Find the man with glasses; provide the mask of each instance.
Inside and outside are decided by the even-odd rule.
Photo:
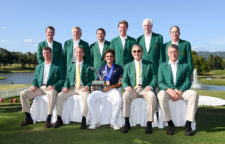
[[[138,97],[140,97],[144,98],[147,102],[147,106],[148,116],[145,131],[146,134],[151,134],[152,132],[152,123],[154,120],[154,115],[156,107],[156,97],[154,93],[154,90],[157,84],[156,74],[155,73],[152,64],[143,59],[142,60],[143,51],[142,47],[139,45],[135,44],[132,48],[132,55],[134,59],[133,61],[129,63],[125,66],[124,71],[122,82],[122,85],[125,90],[124,94],[123,95],[123,115],[125,119],[125,124],[123,128],[123,133],[127,133],[129,131],[130,127],[129,119],[130,113],[130,107],[132,100]]]
[[[188,64],[184,63],[183,63],[179,60],[178,59],[179,52],[178,47],[176,44],[172,44],[168,46],[167,54],[168,52],[169,61],[164,63],[160,64],[158,72],[158,84],[161,91],[157,95],[160,106],[162,111],[163,117],[164,122],[168,122],[168,127],[167,134],[170,135],[174,134],[175,128],[175,127],[172,120],[169,105],[169,100],[172,99],[172,101],[177,101],[180,99],[187,101],[187,111],[185,129],[185,135],[190,136],[194,134],[191,127],[191,121],[192,123],[195,119],[195,113],[197,109],[198,103],[198,97],[199,97],[197,92],[193,90],[189,90],[191,86],[190,69]]]

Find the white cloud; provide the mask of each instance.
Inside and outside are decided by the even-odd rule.
[[[32,43],[34,41],[31,39],[24,39],[24,43]]]
[[[0,26],[0,30],[5,30],[7,28],[4,26]]]
[[[224,45],[225,47],[225,37],[218,39],[209,41],[210,44],[219,45]]]

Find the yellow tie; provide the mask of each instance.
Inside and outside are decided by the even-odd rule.
[[[138,66],[136,76],[136,84],[135,88],[137,88],[139,83],[140,71],[140,62],[138,62]]]
[[[78,61],[78,64],[76,66],[76,86],[75,84],[76,88],[78,88],[80,87],[80,63]]]

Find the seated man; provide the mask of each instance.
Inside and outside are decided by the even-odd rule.
[[[89,88],[91,85],[92,80],[94,79],[94,75],[93,73],[88,66],[84,63],[83,62],[83,58],[85,54],[83,48],[79,46],[77,47],[76,47],[74,51],[74,55],[76,58],[76,62],[70,65],[67,70],[66,80],[65,81],[63,90],[58,94],[57,103],[57,116],[58,114],[57,120],[54,126],[54,129],[63,125],[63,122],[61,117],[62,115],[63,103],[65,99],[73,95],[80,95],[82,98],[82,107],[83,105],[82,112],[82,116],[81,129],[85,129],[87,128],[86,123],[86,119],[88,111],[87,102],[87,98],[89,94]]]
[[[130,107],[132,100],[138,97],[142,97],[143,98],[147,101],[147,105],[148,117],[145,132],[147,134],[151,134],[152,132],[152,123],[154,120],[154,115],[156,107],[156,97],[153,91],[157,84],[156,76],[152,64],[142,59],[143,52],[143,48],[139,45],[135,44],[132,48],[132,55],[134,59],[135,60],[131,62],[126,65],[125,65],[122,83],[122,85],[125,90],[124,94],[123,95],[123,115],[125,118],[125,125],[123,128],[123,133],[127,133],[129,131],[130,127],[129,119],[130,113]]]
[[[193,135],[193,132],[191,126],[191,122],[195,120],[195,113],[197,109],[198,103],[198,93],[193,90],[187,90],[191,87],[190,70],[188,64],[180,63],[178,60],[178,46],[174,44],[171,44],[168,48],[168,52],[169,62],[165,62],[161,64],[160,64],[158,72],[158,84],[161,91],[158,94],[158,98],[159,102],[162,112],[163,116],[163,120],[168,123],[168,127],[167,134],[171,135],[174,134],[175,129],[172,120],[169,105],[169,99],[172,99],[172,101],[176,101],[180,99],[187,101],[187,111],[186,120],[185,130],[186,128],[185,134],[188,136]]]
[[[60,91],[64,81],[63,78],[63,71],[56,65],[52,63],[52,52],[51,48],[47,47],[42,48],[43,59],[44,57],[44,62],[40,63],[36,68],[33,82],[31,88],[23,91],[20,94],[20,98],[22,106],[22,111],[25,112],[26,117],[25,121],[21,123],[21,126],[23,126],[34,123],[33,122],[33,121],[30,114],[30,102],[29,100],[35,97],[46,94],[48,98],[48,116],[45,125],[46,129],[51,127],[51,119],[54,107],[56,103],[57,96],[57,92],[59,92]]]
[[[102,98],[107,97],[113,102],[112,115],[110,122],[110,123],[114,130],[119,130],[120,128],[117,124],[116,122],[120,111],[121,110],[122,102],[121,93],[120,95],[119,89],[122,85],[121,83],[123,72],[123,71],[122,67],[114,63],[115,57],[115,51],[110,49],[105,51],[104,56],[105,62],[106,60],[106,65],[101,66],[99,70],[98,75],[102,77],[106,83],[106,88],[102,91],[95,91],[89,95],[88,100],[88,106],[91,119],[91,124],[89,128],[90,129],[95,129],[99,124],[99,117],[98,111],[99,107],[97,103],[97,102],[101,100]],[[94,90],[93,86],[92,88],[92,92]],[[99,80],[99,77],[96,79]]]

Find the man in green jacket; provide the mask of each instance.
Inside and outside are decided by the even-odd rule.
[[[120,34],[121,35],[111,40],[110,49],[113,49],[115,52],[115,64],[118,64],[123,67],[128,63],[132,61],[133,59],[131,52],[132,45],[133,46],[136,42],[137,41],[133,38],[129,36],[127,36],[128,22],[124,20],[123,20],[119,22],[118,27]]]
[[[91,66],[93,66],[96,70],[97,72],[101,66],[106,64],[106,63],[104,59],[104,53],[108,48],[109,50],[110,42],[106,40],[105,41],[105,36],[106,34],[104,29],[103,28],[99,28],[98,30],[97,28],[96,34],[96,38],[97,36],[98,41],[92,44],[91,43],[90,49],[91,53],[90,60]],[[96,73],[95,76],[96,77],[97,77]]]
[[[163,44],[163,36],[159,34],[152,32],[152,30],[153,24],[151,19],[148,18],[143,20],[143,24],[142,24],[144,31],[144,35],[140,36],[137,40],[137,43],[143,47],[143,59],[147,61],[148,61],[154,65],[157,74],[158,71],[158,67],[160,62],[161,64],[160,58],[162,54],[162,50],[161,48]]]
[[[83,58],[85,54],[84,49],[81,47],[79,46],[75,48],[74,53],[74,54],[76,58],[76,62],[68,67],[67,72],[66,78],[63,89],[62,90],[58,95],[57,102],[57,115],[58,115],[56,123],[55,122],[54,128],[57,128],[63,125],[63,122],[61,117],[62,115],[63,103],[65,99],[73,95],[80,95],[82,98],[82,116],[81,129],[85,129],[87,128],[86,123],[86,119],[88,111],[87,100],[88,94],[89,96],[89,91],[92,81],[93,79],[94,81],[94,76],[93,72],[84,62]]]
[[[46,29],[46,34],[45,32],[47,39],[48,40],[43,41],[38,44],[37,55],[37,60],[39,65],[40,63],[44,62],[44,58],[42,54],[42,51],[43,47],[50,47],[52,50],[52,63],[53,63],[60,66],[60,67],[64,68],[63,52],[61,43],[58,42],[53,40],[54,34],[55,36],[55,31],[54,27],[50,26],[49,25]]]
[[[168,122],[168,127],[167,134],[171,135],[174,134],[174,129],[175,131],[174,125],[172,121],[169,105],[169,100],[172,99],[172,101],[177,101],[180,99],[184,99],[182,100],[187,101],[187,113],[186,118],[185,133],[188,137],[189,136],[193,135],[193,130],[192,132],[191,124],[195,119],[195,113],[197,109],[198,103],[198,94],[197,92],[193,90],[188,90],[191,86],[190,72],[189,65],[185,63],[180,62],[178,58],[179,53],[178,46],[175,44],[171,44],[168,48],[168,53],[169,61],[164,63],[160,64],[158,72],[158,84],[161,91],[158,94],[158,100],[162,111],[163,117],[164,122]]]
[[[64,81],[64,78],[60,67],[52,62],[52,49],[48,47],[44,47],[43,49],[42,47],[43,58],[44,56],[44,62],[43,62],[36,67],[33,83],[31,88],[23,91],[20,94],[20,98],[22,106],[22,111],[25,112],[26,117],[25,121],[21,123],[21,126],[23,126],[34,123],[33,122],[33,121],[30,114],[30,102],[29,100],[35,97],[42,95],[46,95],[48,98],[48,116],[45,125],[46,129],[51,127],[51,119],[53,111],[54,106],[55,107],[57,96],[57,92],[60,92]]]
[[[179,54],[178,57],[179,62],[186,63],[187,63],[190,69],[190,75],[192,75],[193,69],[193,64],[192,53],[191,46],[190,42],[180,39],[180,28],[177,26],[172,26],[170,29],[170,31],[171,41],[169,41],[163,45],[163,49],[164,53],[163,51],[162,61],[167,61],[168,63],[169,59],[169,58],[167,54],[168,48],[168,47],[170,44],[174,44],[178,45]]]
[[[147,105],[148,116],[145,131],[146,134],[151,134],[152,132],[152,123],[154,120],[154,115],[156,107],[156,101],[157,103],[156,97],[154,93],[154,90],[157,84],[156,74],[155,73],[152,64],[151,64],[147,61],[143,59],[142,60],[143,51],[142,47],[139,45],[135,44],[132,48],[132,53],[134,60],[126,65],[124,69],[124,72],[122,82],[122,86],[125,90],[124,94],[123,95],[123,116],[125,119],[125,124],[123,128],[123,133],[127,133],[129,131],[130,127],[129,119],[130,113],[130,107],[132,100],[138,97],[143,97],[147,102],[148,107]]]
[[[73,50],[77,47],[79,46],[83,48],[85,53],[84,59],[84,63],[88,64],[89,65],[90,50],[89,45],[89,44],[81,39],[80,38],[82,34],[82,31],[80,27],[77,26],[72,28],[72,33],[73,39],[67,40],[64,45],[64,58],[66,66],[66,70],[72,63],[76,62],[76,57],[72,54],[74,53]]]

